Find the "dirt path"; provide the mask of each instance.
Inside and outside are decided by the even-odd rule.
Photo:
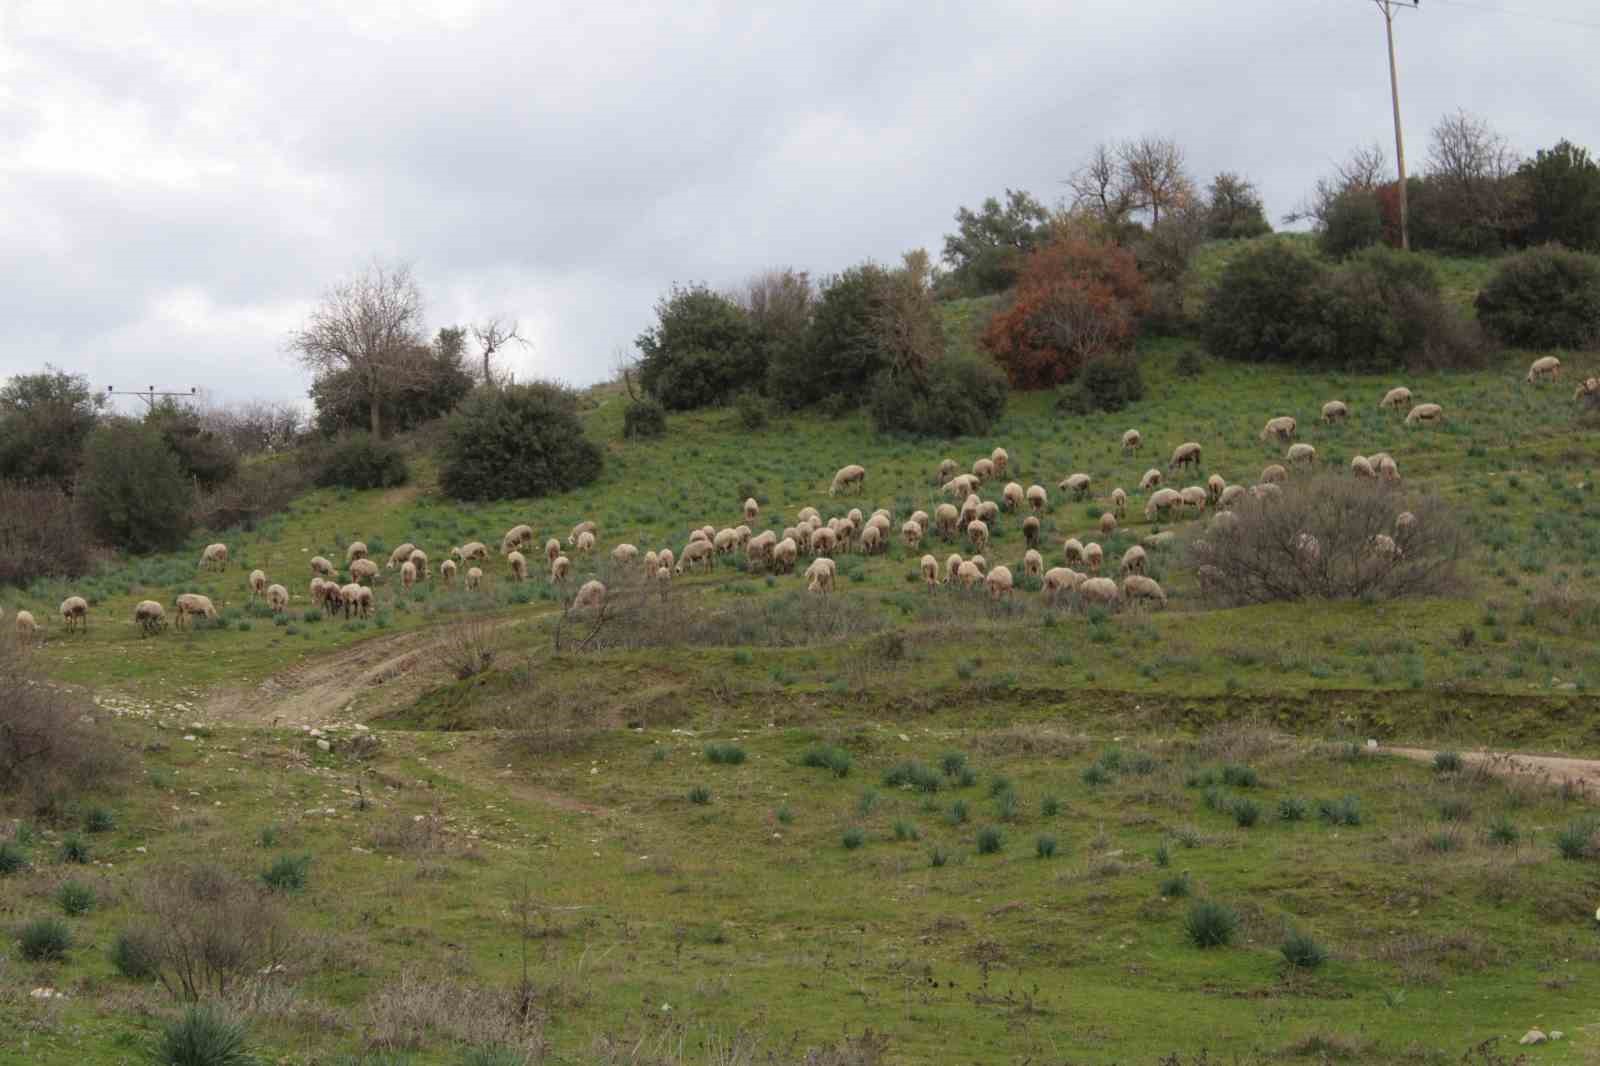
[[[1554,785],[1571,780],[1589,794],[1600,793],[1600,760],[1504,752],[1461,752],[1462,758],[1468,766],[1482,766],[1490,772],[1503,776],[1541,779]],[[1378,750],[1420,761],[1432,762],[1436,754],[1435,750],[1386,746]]]

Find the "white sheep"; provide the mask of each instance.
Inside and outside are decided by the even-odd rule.
[[[1573,398],[1574,402],[1600,392],[1600,377],[1591,376],[1578,383],[1574,391]]]
[[[935,508],[934,519],[939,534],[947,539],[954,536],[958,532],[960,513],[954,505],[947,503],[941,503]]]
[[[1205,487],[1210,501],[1214,503],[1219,502],[1227,486],[1225,480],[1218,474],[1213,473],[1207,479]]]
[[[1366,456],[1357,455],[1352,458],[1350,466],[1353,474],[1359,478],[1375,479],[1378,475],[1372,464]]]
[[[38,627],[32,612],[25,610],[18,610],[13,622],[15,635],[19,644],[29,643],[36,632]]]
[[[528,575],[528,563],[522,552],[514,550],[506,557],[514,582],[521,582],[526,580]]]
[[[1180,495],[1184,509],[1198,513],[1204,511],[1210,499],[1208,490],[1205,486],[1197,485],[1190,485],[1180,490]]]
[[[567,556],[561,555],[551,565],[549,576],[549,581],[554,584],[564,583],[571,574],[571,561]]]
[[[1042,588],[1043,596],[1046,602],[1053,605],[1061,593],[1073,590],[1084,580],[1085,576],[1069,568],[1057,567],[1049,570],[1044,574]]]
[[[1279,499],[1282,495],[1282,490],[1280,484],[1273,482],[1263,482],[1250,487],[1251,495],[1258,500]]]
[[[1026,489],[1025,498],[1030,508],[1035,514],[1042,513],[1048,506],[1048,495],[1046,490],[1042,485],[1032,484]]]
[[[577,552],[582,555],[587,555],[592,553],[596,544],[596,539],[595,534],[591,531],[584,531],[578,535],[576,543]]]
[[[1064,562],[1069,566],[1075,563],[1082,564],[1083,560],[1084,546],[1077,538],[1069,538],[1064,542],[1063,547]]]
[[[743,504],[743,516],[746,523],[752,523],[756,521],[760,512],[760,508],[758,502],[753,498],[747,498]]]
[[[456,561],[452,559],[446,559],[441,562],[440,569],[441,578],[443,583],[447,588],[451,586],[458,571],[458,565]]]
[[[724,529],[717,532],[712,541],[715,552],[719,555],[731,554],[737,547],[739,537],[737,532],[733,529]]]
[[[849,518],[837,520],[837,524],[833,527],[839,544],[845,550],[849,550],[856,536],[858,527],[855,521]]]
[[[535,534],[532,528],[525,524],[520,524],[507,531],[502,539],[501,554],[508,557],[512,550],[519,550],[531,547],[535,538]]]
[[[1030,548],[1024,553],[1023,571],[1025,577],[1041,577],[1044,570],[1042,553]]]
[[[987,573],[989,568],[987,561],[983,555],[979,554],[973,554],[967,561],[977,568],[979,574],[983,575]]]
[[[959,464],[954,458],[945,458],[940,462],[936,476],[936,484],[944,484],[956,476],[960,469]]]
[[[930,518],[928,513],[923,510],[919,509],[912,512],[908,520],[917,523],[921,528],[925,536],[930,526]]]
[[[862,554],[876,554],[883,550],[886,545],[881,528],[875,525],[868,525],[862,532],[860,539],[860,547]]]
[[[977,479],[970,475],[962,474],[946,482],[942,487],[942,491],[957,501],[962,502],[977,490]]]
[[[1283,465],[1274,463],[1264,467],[1259,480],[1264,483],[1282,483],[1288,480],[1288,471]]]
[[[606,595],[606,586],[598,580],[591,579],[583,584],[579,589],[571,605],[571,611],[592,610],[598,613],[603,613]]]
[[[752,529],[747,525],[741,524],[734,529],[737,538],[736,543],[737,547],[742,548],[746,548],[753,535]]]
[[[1369,546],[1373,553],[1378,556],[1392,559],[1401,557],[1402,552],[1394,538],[1385,533],[1377,533],[1370,539]]]
[[[1113,489],[1110,497],[1113,509],[1119,518],[1125,517],[1126,512],[1128,495],[1120,486]]]
[[[1225,509],[1234,507],[1244,496],[1247,490],[1243,485],[1231,485],[1224,489],[1218,499],[1218,507]]]
[[[325,597],[325,590],[330,584],[320,577],[313,577],[309,584],[309,596],[313,606],[318,608],[322,607]]]
[[[1387,455],[1381,455],[1377,461],[1377,471],[1380,478],[1386,481],[1397,482],[1401,479],[1397,464],[1393,458]]]
[[[1137,544],[1128,548],[1124,553],[1120,561],[1119,572],[1125,575],[1131,573],[1144,573],[1147,565],[1147,554],[1144,548]]]
[[[813,531],[810,544],[810,552],[813,556],[830,557],[837,548],[838,539],[835,531],[824,526]]]
[[[401,583],[404,589],[409,590],[415,585],[418,575],[417,569],[414,563],[408,560],[401,565],[400,573]],[[520,553],[518,555],[520,559]]]
[[[63,601],[60,606],[60,615],[69,633],[74,627],[79,628],[85,633],[87,629],[88,605],[86,600],[79,596],[70,596]]]
[[[476,590],[480,588],[483,576],[483,571],[478,567],[474,566],[467,570],[464,583],[467,590]],[[555,564],[561,562],[563,557],[559,557],[552,565],[554,573]]]
[[[933,591],[939,582],[939,568],[937,558],[930,554],[923,554],[919,564],[921,577],[928,591]]]
[[[612,549],[611,556],[614,562],[622,566],[628,566],[635,562],[639,554],[639,549],[631,543],[621,543]]]
[[[409,560],[411,553],[417,549],[417,545],[407,542],[398,546],[392,551],[385,568],[393,570],[398,569],[400,565]],[[459,556],[460,548],[452,550]]]
[[[1558,380],[1561,368],[1561,360],[1552,354],[1535,359],[1527,371],[1526,382],[1531,384],[1538,380]]]
[[[217,612],[210,598],[200,594],[186,593],[176,597],[175,603],[177,618],[176,624],[179,629],[185,628],[190,617],[198,615],[207,619],[216,619]]]
[[[428,555],[420,549],[414,549],[408,559],[416,569],[419,580],[431,575]],[[374,577],[377,572],[374,568]]]
[[[923,534],[923,527],[917,522],[909,520],[901,526],[901,537],[903,546],[910,551],[915,551],[920,547]]]
[[[665,566],[671,569],[675,566],[675,557],[673,551],[669,548],[663,548],[657,555],[657,566]]]
[[[1302,442],[1291,445],[1286,452],[1286,461],[1290,463],[1313,463],[1316,459],[1316,449],[1312,444]]]
[[[1001,507],[1008,512],[1013,512],[1021,508],[1025,500],[1025,492],[1022,486],[1016,482],[1009,482],[1004,486],[1001,496]]]
[[[462,546],[461,562],[488,562],[490,554],[488,547],[481,542],[474,541]],[[418,569],[425,574],[427,573],[426,556],[424,553]],[[418,549],[414,549],[407,557],[411,561],[417,563]]]
[[[778,541],[771,551],[775,570],[785,573],[791,572],[795,566],[798,554],[798,543],[793,537],[786,537]]]
[[[1396,387],[1388,391],[1380,402],[1380,409],[1389,408],[1397,409],[1409,405],[1411,401],[1411,391],[1405,387]]]
[[[831,558],[821,557],[812,561],[804,575],[807,581],[807,592],[826,595],[833,591],[836,571],[836,565]]]
[[[567,542],[568,546],[575,547],[578,542],[578,538],[584,533],[595,534],[599,531],[597,524],[591,520],[586,520],[578,523],[571,529]]]
[[[1287,441],[1295,436],[1297,429],[1297,420],[1290,416],[1278,416],[1268,420],[1259,436],[1262,441],[1275,439],[1281,442]]]
[[[250,588],[252,601],[265,594],[268,583],[267,575],[260,568],[251,572],[248,578],[248,587]]]
[[[1321,549],[1320,542],[1315,536],[1308,532],[1302,531],[1296,535],[1293,545],[1295,554],[1301,565],[1308,566],[1317,563],[1321,557]]]
[[[1122,435],[1122,448],[1125,453],[1130,453],[1135,452],[1142,446],[1142,436],[1139,430],[1130,428]]]
[[[1098,542],[1091,542],[1084,547],[1083,554],[1084,563],[1090,573],[1099,573],[1102,567],[1104,555],[1103,547]]]
[[[359,559],[352,562],[349,567],[350,575],[354,583],[363,583],[375,580],[378,574],[378,566],[369,559]]]
[[[559,540],[554,537],[547,539],[545,546],[545,553],[547,564],[553,563],[554,559],[562,554]]]
[[[1161,485],[1164,479],[1163,473],[1158,469],[1150,467],[1141,478],[1138,487],[1140,491],[1149,491]]]
[[[977,585],[983,578],[982,570],[972,561],[968,560],[960,563],[955,573],[955,579],[963,589],[970,589]]]
[[[947,558],[945,565],[945,574],[944,583],[948,584],[956,580],[958,576],[959,569],[964,560],[958,553],[952,553]]]
[[[369,552],[367,544],[361,541],[353,541],[347,546],[346,557],[347,564],[358,559],[364,559],[368,558]]]
[[[985,577],[985,583],[992,599],[998,600],[1003,597],[1010,598],[1014,591],[1014,584],[1010,570],[1004,566],[995,566]]]
[[[141,628],[142,636],[158,635],[166,626],[164,607],[158,602],[150,600],[140,601],[135,609],[133,622]]]
[[[971,474],[981,482],[993,479],[996,475],[995,465],[992,460],[986,457],[982,457],[974,462]]]
[[[665,565],[659,565],[654,572],[654,579],[664,598],[670,586],[672,575],[672,568]]]
[[[989,530],[987,524],[980,520],[975,519],[967,525],[966,537],[976,551],[982,552],[989,542]]]
[[[1114,512],[1110,511],[1106,511],[1101,514],[1099,521],[1099,527],[1101,535],[1108,537],[1114,533],[1118,526],[1118,520]]]
[[[980,501],[977,510],[977,518],[992,527],[996,524],[999,517],[999,507],[992,501]]]
[[[1443,407],[1436,403],[1425,403],[1413,407],[1408,413],[1405,420],[1406,425],[1414,425],[1424,423],[1432,423],[1442,421],[1443,417]]]
[[[1058,484],[1058,488],[1065,492],[1071,492],[1075,499],[1081,500],[1088,495],[1091,485],[1091,478],[1085,473],[1079,472],[1068,476]]]
[[[1163,589],[1154,579],[1138,574],[1131,574],[1123,578],[1121,589],[1123,597],[1131,603],[1144,600],[1154,601],[1164,608],[1167,603],[1167,597]]]
[[[709,572],[714,566],[714,549],[711,544],[703,540],[688,542],[682,551],[674,571],[679,574],[692,570],[697,567]]]
[[[1343,401],[1337,400],[1332,400],[1325,403],[1320,410],[1323,422],[1329,424],[1347,418],[1349,413],[1347,405]]]
[[[1198,470],[1202,461],[1202,452],[1201,445],[1195,442],[1185,442],[1175,448],[1169,463],[1169,470],[1175,470],[1186,465],[1191,466]]]
[[[836,496],[853,486],[858,494],[864,490],[864,483],[867,472],[865,468],[855,463],[841,468],[834,475],[829,488],[829,496]]]
[[[820,514],[816,508],[811,506],[807,506],[800,509],[797,515],[797,522],[809,521],[816,524],[821,522]]]
[[[991,453],[990,458],[997,475],[1003,475],[1007,472],[1009,464],[1009,454],[1003,447],[996,447]]]
[[[280,584],[273,584],[267,589],[266,598],[270,609],[276,614],[281,614],[287,611],[290,599],[289,591]]]
[[[1120,593],[1116,582],[1109,578],[1092,577],[1083,579],[1077,586],[1077,591],[1081,601],[1087,604],[1113,607],[1120,601]]]
[[[225,544],[215,543],[209,545],[203,550],[200,565],[200,569],[213,569],[221,571],[226,569],[228,561],[228,549]]]
[[[1418,519],[1413,512],[1405,511],[1397,515],[1395,521],[1396,532],[1402,536],[1409,535],[1415,531]]]
[[[1236,531],[1239,523],[1238,515],[1232,511],[1220,510],[1213,514],[1208,527],[1220,534],[1228,534]]]
[[[312,557],[309,564],[311,572],[314,576],[326,578],[333,577],[335,571],[330,561],[320,555]]]
[[[1152,493],[1147,500],[1144,512],[1147,520],[1153,520],[1159,515],[1164,516],[1174,507],[1181,505],[1182,501],[1182,495],[1178,490],[1170,488],[1161,488]]]

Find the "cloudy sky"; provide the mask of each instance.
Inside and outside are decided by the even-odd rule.
[[[1312,180],[1357,143],[1392,144],[1382,18],[1367,0],[906,3],[551,3],[534,0],[343,0],[335,2],[0,0],[0,377],[51,363],[88,374],[96,386],[199,386],[218,400],[303,399],[307,382],[283,342],[329,284],[376,259],[413,263],[433,327],[502,312],[519,318],[533,347],[514,356],[518,372],[582,384],[603,378],[650,317],[655,297],[675,280],[730,284],[767,265],[827,272],[922,245],[936,252],[956,207],[1015,186],[1055,201],[1063,178],[1096,141],[1153,132],[1180,138],[1197,177],[1234,168],[1258,181],[1274,221],[1297,203]],[[1403,107],[1416,169],[1434,120],[1457,106],[1485,117],[1527,153],[1565,136],[1600,148],[1593,124],[1600,74],[1588,60],[1600,42],[1600,14],[1589,0],[1423,0],[1423,11],[1398,15]]]

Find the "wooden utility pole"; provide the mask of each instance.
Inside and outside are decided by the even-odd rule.
[[[1400,108],[1398,94],[1398,83],[1394,44],[1393,21],[1395,7],[1417,9],[1421,0],[1373,0],[1385,17],[1398,173],[1398,204],[1400,220],[1400,239],[1402,249],[1409,249],[1407,180]]]

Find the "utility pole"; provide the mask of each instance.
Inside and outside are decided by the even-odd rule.
[[[115,390],[114,386],[108,385],[106,389],[106,396],[134,396],[145,401],[149,410],[153,411],[158,398],[173,398],[192,397],[197,395],[197,388],[191,387],[187,393],[171,391],[157,391],[154,385],[149,386],[148,391],[125,391]]]
[[[1407,181],[1398,89],[1398,84],[1394,45],[1393,20],[1396,7],[1416,10],[1421,0],[1373,0],[1385,17],[1398,173],[1398,203],[1400,219],[1400,237],[1402,249],[1409,250]]]

